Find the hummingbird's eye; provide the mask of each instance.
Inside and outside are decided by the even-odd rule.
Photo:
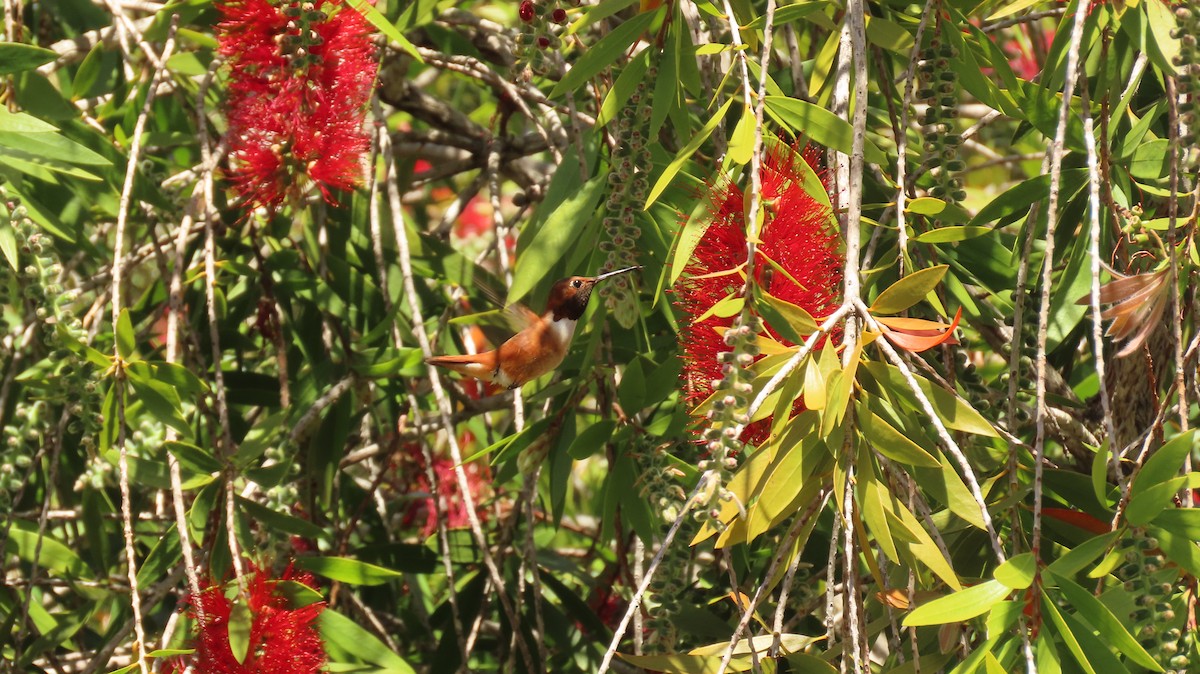
[[[582,286],[582,281],[578,279],[577,279],[572,282],[572,286],[575,288],[581,288]]]

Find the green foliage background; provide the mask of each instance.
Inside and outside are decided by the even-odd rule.
[[[380,67],[363,188],[326,203],[314,190],[272,217],[244,213],[223,184],[222,105],[228,73],[216,57],[212,2],[7,2],[0,123],[0,395],[3,586],[0,590],[0,654],[7,672],[92,672],[161,665],[190,642],[190,621],[178,610],[195,574],[227,581],[245,559],[278,570],[290,560],[317,574],[328,608],[319,622],[332,671],[665,671],[1092,672],[1194,671],[1199,512],[1193,507],[1196,401],[1197,94],[1200,88],[1196,1],[1076,4],[943,0],[919,4],[854,0],[541,3],[534,22],[521,21],[515,2],[355,2],[380,29]],[[834,202],[861,287],[847,285],[846,356],[794,347],[737,375],[758,395],[784,360],[795,360],[770,410],[803,396],[808,412],[776,416],[769,440],[712,462],[696,433],[735,425],[740,409],[704,418],[680,399],[680,322],[667,291],[696,246],[705,188],[720,174],[751,190],[759,105],[765,134],[800,135],[826,148]],[[492,293],[540,308],[554,279],[599,270],[612,213],[626,213],[641,273],[632,296],[592,304],[558,373],[511,393],[475,400],[422,364],[426,354],[461,351],[464,326],[486,322]],[[899,356],[867,317],[868,313],[950,321],[961,308],[958,342]],[[814,318],[783,310],[754,285],[730,312],[811,335]],[[441,495],[435,534],[420,530],[430,479]],[[471,484],[474,526],[448,526]],[[483,218],[481,234],[455,226],[462,210]]]

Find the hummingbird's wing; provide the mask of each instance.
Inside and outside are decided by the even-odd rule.
[[[476,282],[476,289],[498,307],[503,307],[502,311],[497,312],[514,334],[519,332],[538,320],[539,316],[521,302],[508,304],[497,288],[485,282]]]

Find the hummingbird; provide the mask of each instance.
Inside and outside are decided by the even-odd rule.
[[[563,360],[568,350],[578,321],[586,309],[593,289],[599,281],[642,268],[633,266],[592,277],[573,276],[557,281],[551,289],[545,312],[539,316],[523,304],[512,305],[509,310],[523,327],[512,337],[495,349],[472,355],[443,355],[425,359],[426,364],[447,368],[482,381],[514,389],[556,368]]]

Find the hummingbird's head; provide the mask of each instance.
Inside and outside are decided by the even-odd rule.
[[[634,266],[591,277],[573,276],[557,281],[551,290],[547,304],[547,310],[553,313],[553,320],[567,319],[572,320],[578,320],[583,314],[587,307],[593,289],[597,283],[610,277],[636,270],[642,267]]]

